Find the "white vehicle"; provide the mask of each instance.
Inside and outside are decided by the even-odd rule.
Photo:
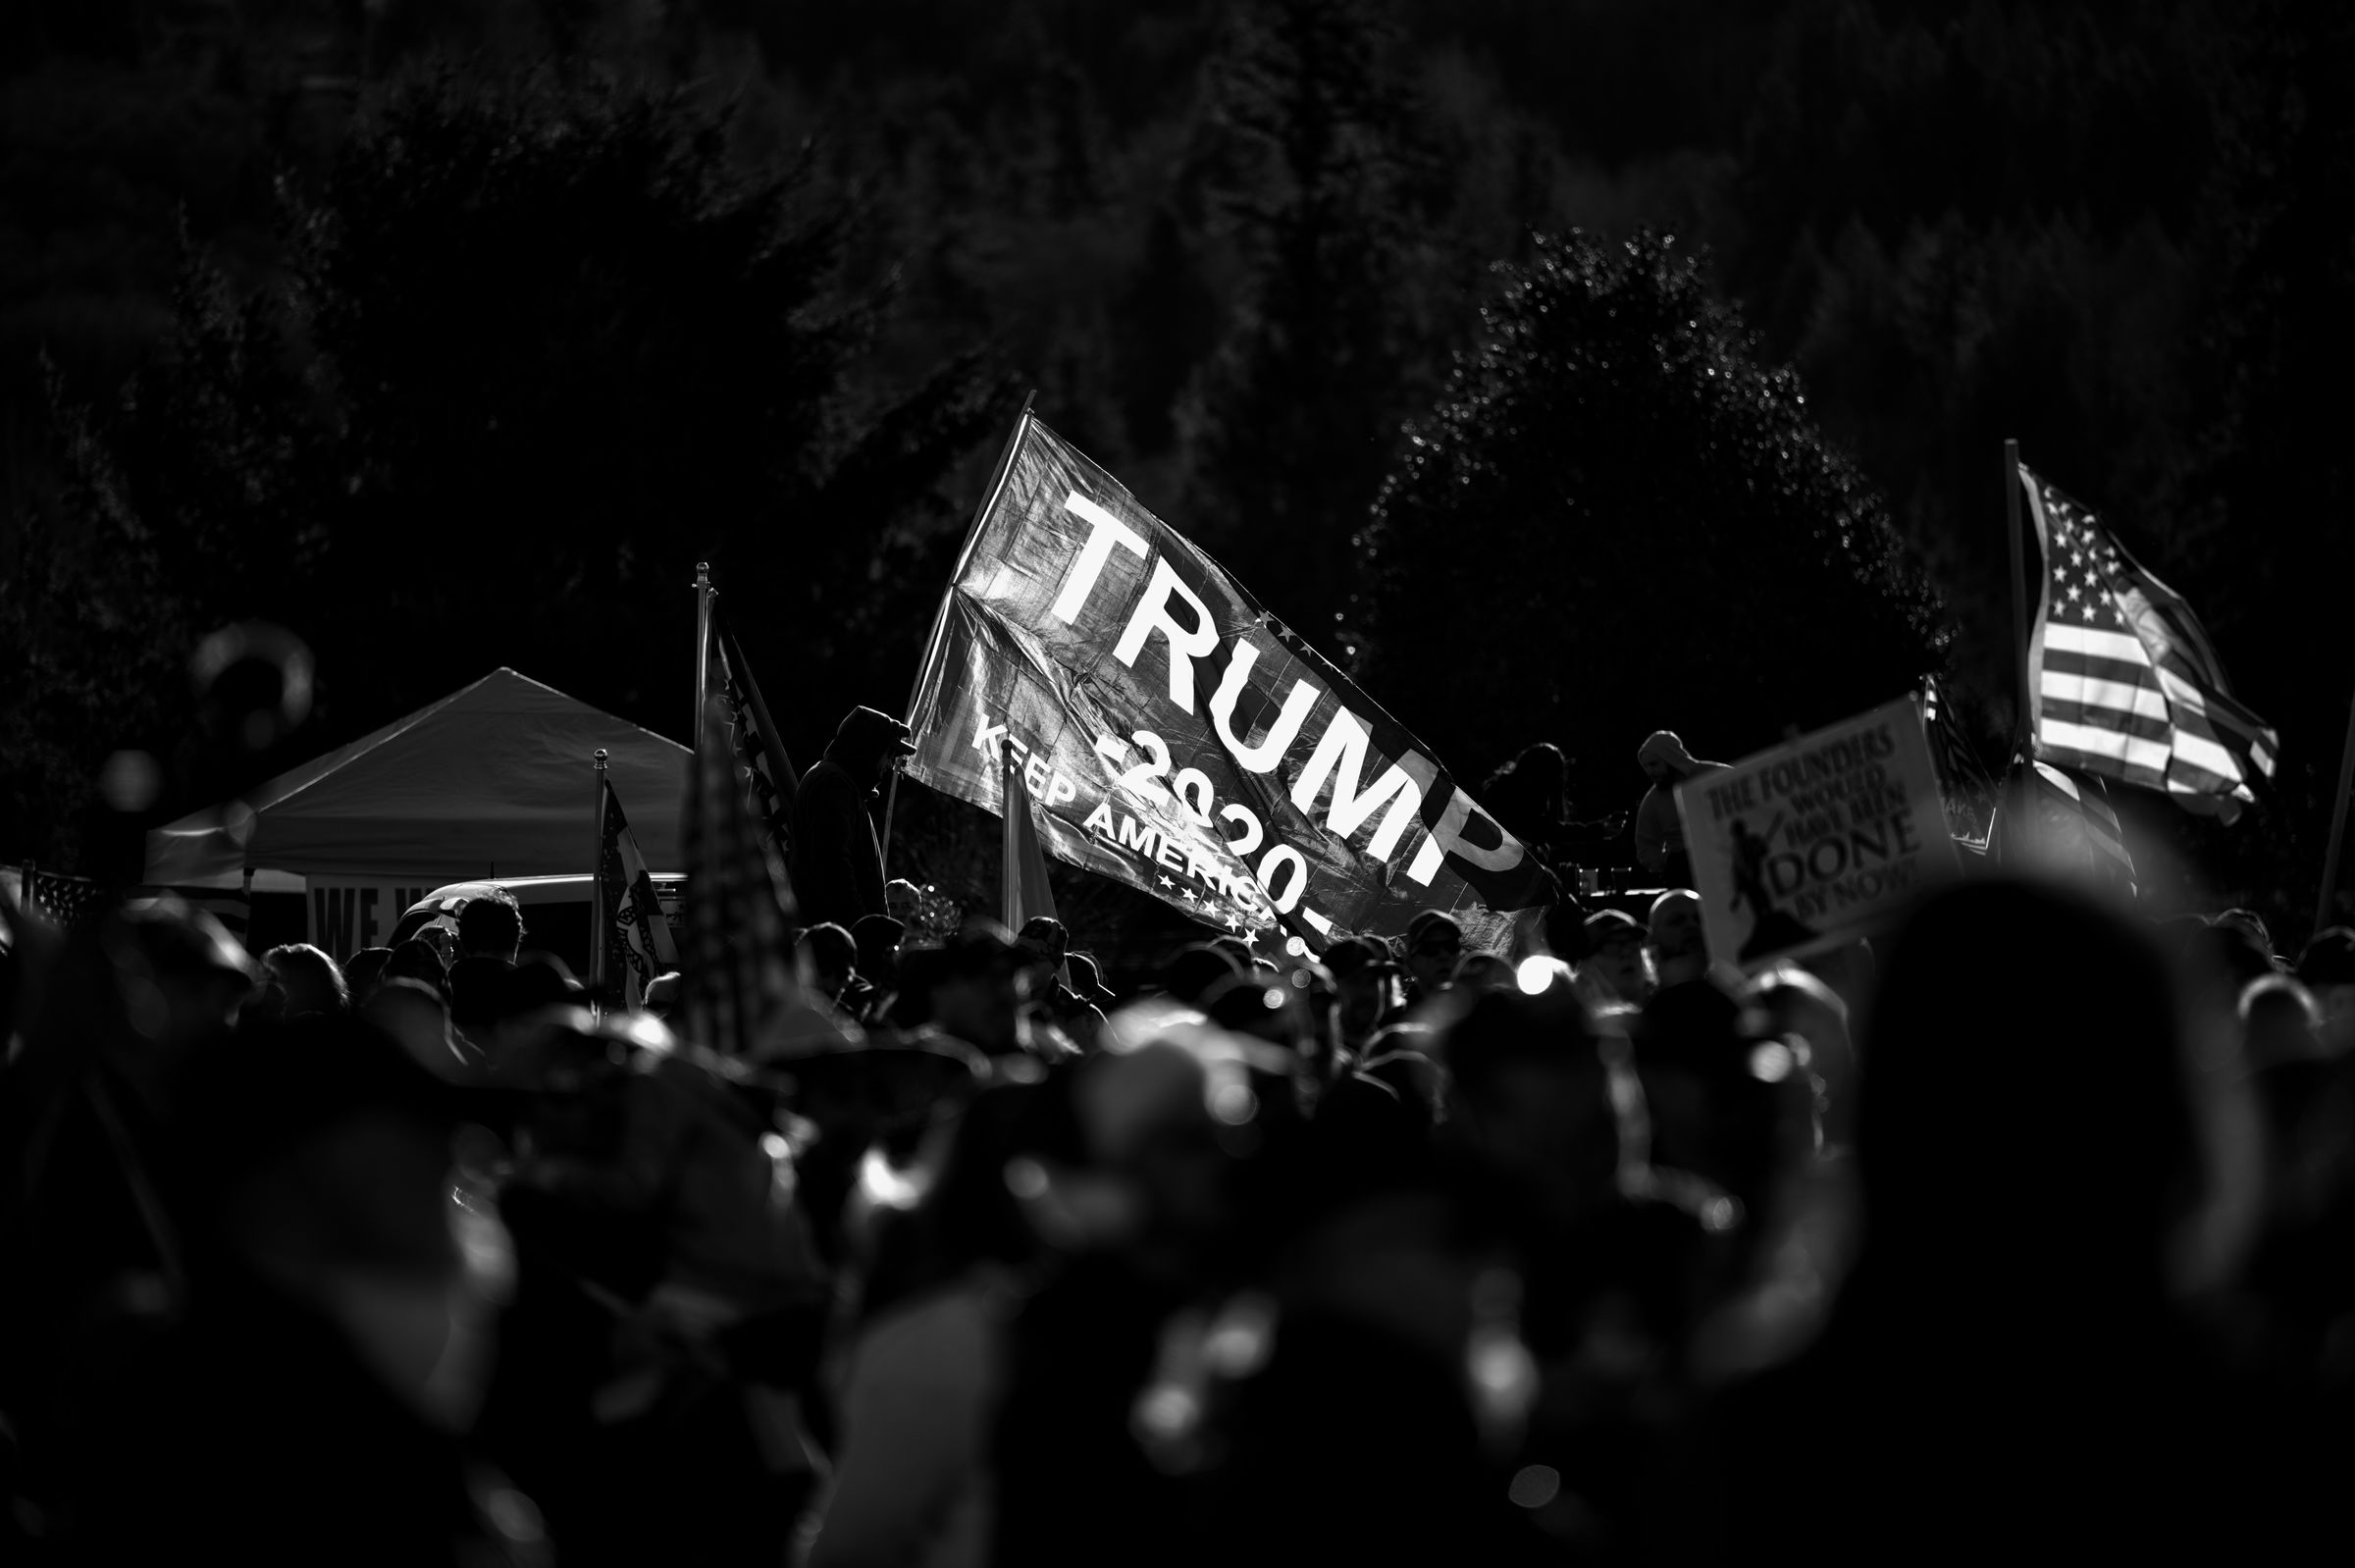
[[[457,952],[456,922],[467,902],[501,888],[516,898],[524,916],[523,950],[552,952],[585,976],[590,946],[589,926],[592,878],[585,873],[475,880],[439,887],[410,906],[401,915],[387,944],[393,946],[413,937],[429,941],[448,960]],[[651,873],[658,901],[674,932],[681,926],[685,873]]]

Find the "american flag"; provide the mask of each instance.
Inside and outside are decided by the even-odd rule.
[[[625,1006],[634,1010],[642,1005],[646,985],[656,976],[678,967],[678,957],[652,878],[609,778],[602,784],[598,890],[600,920],[599,980],[608,983],[616,979]]]
[[[6,873],[16,907],[38,915],[61,930],[70,930],[100,913],[105,906],[104,886],[93,880],[39,871],[30,865]]]
[[[2231,821],[2253,797],[2249,781],[2273,774],[2278,741],[2275,731],[2233,698],[2209,638],[2182,599],[2136,563],[2092,513],[2022,465],[2019,471],[2046,568],[2030,656],[2035,755],[2039,759],[2166,793],[2189,810]]]
[[[811,999],[788,929],[797,908],[777,846],[752,812],[723,699],[714,695],[706,701],[702,744],[694,758],[686,814],[688,887],[682,1004],[686,1039],[741,1061],[802,1054],[858,1037]]]

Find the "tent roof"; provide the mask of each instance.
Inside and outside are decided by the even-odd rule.
[[[146,883],[162,886],[236,886],[246,866],[300,875],[381,876],[443,883],[469,878],[585,872],[594,851],[594,751],[608,751],[608,775],[649,865],[668,869],[681,864],[680,809],[689,774],[690,750],[502,667],[459,691],[314,760],[269,780],[236,802],[190,815],[148,834]],[[234,821],[251,829],[241,837],[224,824]]]

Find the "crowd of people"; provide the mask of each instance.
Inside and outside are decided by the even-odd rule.
[[[1884,939],[1745,975],[1710,953],[1696,895],[1670,890],[1635,914],[1560,901],[1515,953],[1479,952],[1447,912],[1288,958],[1235,936],[1185,946],[1125,997],[1052,918],[917,939],[889,912],[801,929],[799,974],[840,1027],[725,1052],[678,1034],[678,975],[629,1010],[524,946],[521,913],[501,894],[472,900],[447,931],[338,960],[303,944],[250,955],[206,915],[168,899],[128,903],[65,934],[9,911],[0,1131],[0,1401],[11,1561],[94,1562],[221,1551],[246,1562],[988,1564],[1357,1561],[1645,1563],[2207,1551],[2284,1557],[2328,1539],[2355,1368],[2355,930],[2327,929],[2289,963],[2246,911],[2154,924],[2065,887],[1987,877],[1937,892]]]

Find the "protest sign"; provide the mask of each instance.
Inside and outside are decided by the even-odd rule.
[[[1843,945],[1884,920],[1930,880],[1951,873],[1957,864],[1918,710],[1907,698],[1715,771],[1686,779],[1676,791],[1712,954],[1748,968]]]
[[[377,876],[358,873],[340,877],[314,876],[307,879],[308,940],[340,962],[361,948],[385,945],[405,911],[445,881],[462,880],[455,876],[425,883],[414,877]]]
[[[908,773],[941,791],[1002,813],[1001,753],[1010,748],[1033,802],[1046,853],[1138,888],[1228,931],[1319,949],[1340,932],[1399,933],[1420,909],[1451,910],[1474,938],[1501,942],[1509,914],[1549,899],[1549,875],[1443,772],[1417,741],[1294,633],[1267,614],[1220,565],[1137,502],[1117,481],[1025,413],[998,479],[967,543],[931,635],[908,719],[917,744]]]

